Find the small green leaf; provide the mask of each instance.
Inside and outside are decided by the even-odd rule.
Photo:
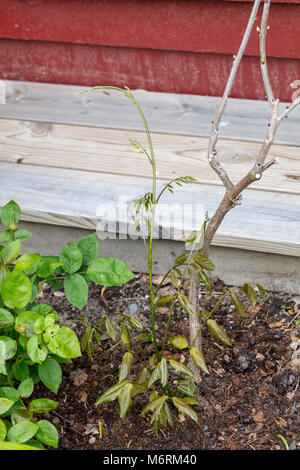
[[[5,305],[10,308],[23,308],[27,305],[30,300],[31,296],[31,291],[32,289],[30,280],[20,271],[14,271],[7,276],[4,280],[1,285],[1,293],[2,299]]]
[[[174,405],[178,410],[179,412],[184,414],[196,422],[198,422],[198,417],[196,412],[182,399],[175,397],[173,397],[172,400]]]
[[[21,241],[17,240],[10,243],[3,248],[0,253],[0,258],[1,262],[5,265],[16,259],[20,251],[20,242]]]
[[[13,406],[14,403],[15,402],[6,398],[0,398],[0,415],[4,414],[7,411]]]
[[[158,414],[164,404],[169,398],[167,395],[163,395],[153,400],[148,404],[144,407],[141,413],[142,415],[147,413],[150,412],[155,412],[155,410],[158,410]]]
[[[47,358],[45,361],[38,365],[38,373],[42,383],[54,393],[56,394],[62,381],[62,371],[61,367],[57,361],[53,358]]]
[[[18,269],[22,271],[24,271],[34,266],[41,258],[42,257],[38,254],[24,254],[18,258],[15,264],[16,269]]]
[[[175,259],[175,261],[176,265],[180,265],[184,264],[188,257],[188,255],[189,254],[185,253],[181,255]]]
[[[106,332],[109,337],[114,341],[116,340],[116,334],[115,329],[111,321],[108,317],[106,317],[105,324]]]
[[[33,392],[34,388],[34,383],[32,379],[30,378],[28,378],[19,385],[18,390],[22,398],[26,398],[30,397]]]
[[[193,306],[189,300],[188,297],[182,294],[178,294],[178,300],[180,304],[186,313],[190,316],[194,317],[195,315],[194,307]]]
[[[156,366],[154,370],[152,372],[149,379],[148,388],[150,388],[153,383],[160,378],[162,384],[164,387],[167,383],[168,379],[168,371],[167,362],[165,358],[163,358]]]
[[[11,442],[22,443],[26,442],[30,439],[36,434],[38,429],[38,425],[29,421],[22,421],[12,426],[8,431],[7,436],[7,440]]]
[[[5,423],[1,418],[0,420],[0,441],[4,441],[7,431]]]
[[[13,365],[12,370],[14,377],[20,382],[22,382],[28,378],[29,378],[29,371],[28,366],[24,361],[20,363],[16,363]]]
[[[263,299],[265,299],[266,295],[266,291],[265,290],[261,285],[256,283],[256,286],[259,291],[259,292]]]
[[[36,399],[31,401],[29,405],[29,411],[33,412],[34,413],[42,413],[50,411],[54,409],[58,406],[58,402],[48,399],[43,398],[41,399]]]
[[[122,389],[120,394],[118,395],[118,399],[120,411],[120,415],[121,419],[125,418],[126,415],[128,411],[132,404],[132,400],[133,386],[131,383],[126,383]]]
[[[213,320],[209,319],[207,322],[207,326],[208,326],[211,333],[213,337],[214,337],[223,343],[227,345],[231,345],[231,343],[227,334],[224,328],[220,325],[219,326],[215,320]]]
[[[46,420],[41,420],[37,422],[38,428],[38,430],[35,436],[39,441],[46,445],[56,448],[58,447],[58,444],[59,438],[57,430],[53,424]]]
[[[13,241],[13,231],[9,230],[5,230],[5,231],[0,232],[0,243],[5,243],[11,241]]]
[[[196,253],[194,256],[194,260],[196,264],[197,264],[202,268],[206,270],[213,271],[216,269],[214,264],[208,259],[200,254],[201,253]]]
[[[209,373],[203,354],[200,350],[194,347],[190,349],[190,354],[195,365],[198,368],[204,372],[208,374],[210,374]]]
[[[78,247],[82,254],[83,259],[82,263],[87,264],[91,262],[97,256],[98,252],[98,243],[97,234],[93,233],[78,240],[75,244]]]
[[[172,298],[172,294],[168,294],[170,295],[163,296],[159,298],[156,302],[156,306],[157,308],[162,307],[170,303],[170,302]]]
[[[188,347],[188,342],[186,338],[182,336],[175,336],[169,340],[168,343],[180,350],[185,349]]]
[[[132,354],[130,352],[126,352],[123,357],[121,365],[119,367],[119,382],[121,382],[125,380],[128,376],[130,373],[131,368],[132,364],[133,358]]]
[[[17,422],[25,421],[29,421],[32,419],[33,415],[33,413],[28,411],[26,408],[22,407],[20,408],[16,408],[11,414],[11,420],[13,425],[19,423]]]
[[[19,333],[23,334],[27,337],[35,336],[36,332],[35,333],[34,326],[38,319],[43,319],[44,318],[37,313],[33,311],[24,311],[17,316],[15,323],[15,328]]]
[[[32,233],[26,230],[17,230],[14,234],[14,236],[16,240],[25,241],[32,237]]]
[[[1,308],[0,309],[0,328],[4,328],[8,326],[10,326],[14,324],[14,317],[8,310]]]
[[[7,336],[0,336],[0,363],[3,361],[13,358],[15,356],[17,349],[17,342],[13,339]]]
[[[3,225],[7,227],[8,227],[12,224],[16,224],[19,222],[20,218],[20,208],[16,202],[12,200],[2,207],[0,218]]]
[[[172,368],[174,369],[181,374],[188,375],[186,376],[194,377],[194,375],[191,369],[183,364],[175,360],[171,359],[170,358],[169,362]]]
[[[66,358],[75,358],[81,356],[80,344],[76,335],[70,328],[64,326],[58,329],[55,328],[55,332],[51,335],[48,344],[48,348],[55,354],[61,357]],[[46,330],[53,329],[56,325],[53,326]]]
[[[127,382],[122,382],[114,385],[108,389],[99,397],[95,403],[96,406],[109,402],[114,401],[118,396],[121,392]]]
[[[122,324],[121,326],[121,330],[120,337],[121,341],[125,344],[129,344],[130,342],[130,334],[128,328],[125,324]]]
[[[59,261],[64,264],[63,265],[67,273],[71,274],[76,272],[77,271],[78,271],[82,264],[83,258],[82,254],[79,248],[71,242],[68,242],[64,247],[61,252],[59,256]]]
[[[33,336],[31,337],[30,337],[27,343],[27,351],[30,358],[33,362],[37,363],[41,363],[46,359],[47,355],[47,347],[43,344],[39,345],[38,338],[37,336]]]
[[[63,263],[59,262],[56,259],[49,257],[40,262],[37,269],[37,275],[42,279],[43,279],[52,275],[58,267],[63,266]]]
[[[89,324],[85,330],[82,336],[81,341],[81,347],[82,351],[85,351],[88,347],[89,343],[92,342],[93,330],[93,329]]]
[[[88,285],[84,278],[79,274],[74,274],[64,280],[64,291],[69,302],[77,308],[82,309],[85,305],[88,299]]]
[[[253,288],[251,284],[247,283],[245,283],[242,289],[245,294],[246,294],[250,301],[253,307],[254,306],[257,304],[257,295],[254,288]]]
[[[89,263],[87,273],[90,279],[98,284],[105,286],[116,286],[121,285],[126,283],[135,277],[135,276],[127,266],[120,260],[116,258],[97,258]]]
[[[230,294],[235,306],[235,308],[239,316],[244,317],[245,315],[245,310],[244,306],[238,297],[235,293],[231,291]]]

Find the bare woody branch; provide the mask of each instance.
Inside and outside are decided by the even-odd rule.
[[[238,68],[242,58],[252,30],[260,4],[260,0],[256,0],[254,4],[246,30],[238,53],[234,61],[221,103],[212,130],[208,150],[208,159],[211,166],[218,175],[226,190],[225,194],[216,211],[212,217],[208,222],[205,233],[203,246],[201,251],[203,255],[207,257],[214,235],[228,212],[238,203],[240,203],[243,191],[254,182],[260,180],[264,172],[278,162],[276,157],[267,162],[266,159],[275,137],[277,129],[281,121],[288,116],[293,109],[300,103],[300,95],[279,117],[279,99],[275,100],[269,78],[266,55],[266,39],[268,28],[268,22],[271,0],[265,0],[264,5],[261,23],[260,36],[260,49],[261,69],[264,85],[271,110],[271,117],[265,137],[253,166],[243,178],[234,185],[227,173],[219,161],[216,148],[218,139],[218,130]],[[191,283],[189,299],[193,305],[196,316],[190,320],[190,327],[191,341],[195,337],[200,328],[199,313],[199,297],[198,292],[200,283],[199,278],[195,275]],[[201,335],[198,335],[195,346],[201,350]],[[196,370],[191,363],[197,381],[199,379],[199,371]]]
[[[260,31],[260,57],[261,71],[265,89],[268,100],[271,106],[274,101],[274,96],[270,82],[269,77],[267,64],[266,47],[266,39],[268,28],[268,22],[271,0],[266,0],[264,5],[261,24]]]
[[[216,172],[224,185],[228,189],[232,188],[233,184],[230,179],[225,170],[220,163],[217,157],[216,144],[217,145],[219,125],[223,116],[234,81],[241,61],[248,43],[250,35],[254,25],[261,0],[255,0],[243,39],[238,52],[234,59],[233,65],[227,82],[221,103],[215,120],[213,126],[209,142],[208,155],[209,162],[214,171]]]

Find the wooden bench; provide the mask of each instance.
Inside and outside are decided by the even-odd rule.
[[[57,253],[65,242],[96,228],[99,221],[99,205],[110,204],[117,208],[120,197],[126,196],[128,205],[151,189],[151,168],[146,158],[134,150],[129,143],[129,137],[147,143],[136,108],[118,92],[98,91],[76,96],[81,87],[75,86],[6,81],[6,104],[0,105],[0,205],[14,198],[22,208],[23,226],[32,228],[36,235],[26,245],[33,250]],[[211,254],[218,267],[219,276],[229,283],[252,278],[270,289],[300,293],[300,107],[280,127],[270,155],[279,157],[279,163],[268,170],[261,180],[245,192],[242,204],[230,212],[215,237]],[[149,92],[138,90],[133,93],[139,101],[148,121],[152,135],[157,162],[158,182],[159,187],[174,177],[189,175],[197,178],[197,183],[178,190],[173,196],[169,194],[162,202],[177,205],[200,204],[211,216],[224,191],[218,179],[207,163],[206,152],[211,123],[215,116],[219,98]],[[231,99],[223,120],[219,148],[221,159],[235,181],[250,167],[267,127],[269,112],[266,102]],[[105,221],[111,225],[115,223],[121,239],[103,240],[100,245],[102,254],[118,254],[136,270],[147,270],[141,240],[126,239],[120,228],[122,220],[117,212]],[[163,230],[156,245],[155,271],[162,272],[171,261],[172,256],[183,249],[178,237],[164,235]],[[194,221],[187,220],[188,229]]]

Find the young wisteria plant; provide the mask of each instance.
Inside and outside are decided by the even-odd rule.
[[[134,139],[130,141],[134,148],[146,156],[152,169],[152,189],[135,203],[136,214],[135,227],[141,227],[147,235],[144,239],[148,262],[151,311],[151,327],[149,332],[136,318],[120,313],[108,313],[97,325],[89,323],[82,339],[82,349],[87,349],[92,355],[93,334],[105,333],[125,351],[119,370],[119,380],[98,398],[96,405],[118,400],[121,418],[125,417],[133,402],[134,397],[145,393],[147,401],[141,414],[150,413],[154,431],[157,435],[160,426],[173,425],[174,409],[197,421],[197,414],[193,406],[197,405],[196,394],[196,384],[201,373],[209,373],[201,347],[201,334],[205,324],[213,337],[227,345],[231,344],[225,329],[212,318],[213,314],[218,306],[226,296],[230,296],[237,312],[242,318],[245,314],[245,309],[236,292],[236,286],[226,290],[212,309],[205,313],[200,307],[199,287],[201,283],[205,286],[207,294],[212,295],[209,274],[215,267],[208,257],[209,251],[214,235],[228,212],[237,205],[241,203],[242,197],[241,193],[252,183],[259,180],[267,169],[277,162],[275,158],[266,162],[267,155],[272,144],[279,124],[300,103],[300,96],[279,115],[279,100],[274,99],[268,76],[266,53],[266,39],[270,0],[265,0],[260,29],[260,58],[262,75],[271,111],[271,116],[265,138],[253,166],[240,181],[234,184],[219,161],[216,148],[218,140],[220,123],[242,58],[257,16],[260,0],[255,0],[247,27],[238,53],[233,59],[233,64],[221,103],[213,125],[208,148],[208,161],[225,187],[225,194],[214,215],[203,223],[198,232],[193,232],[186,242],[186,250],[174,260],[174,264],[165,275],[157,288],[154,288],[152,262],[156,207],[167,190],[173,193],[177,186],[193,183],[195,179],[189,175],[170,180],[158,193],[157,186],[156,163],[151,136],[146,119],[139,104],[128,87],[100,86],[81,91],[79,94],[94,90],[110,89],[119,91],[135,105],[144,125],[147,138],[147,147]],[[169,327],[176,303],[180,305],[190,318],[190,340],[180,335],[170,336]],[[241,286],[253,306],[258,302],[258,295],[265,296],[264,288],[258,284],[246,283]],[[162,306],[168,306],[169,312],[162,337],[157,337],[156,330],[157,321],[156,310]],[[176,291],[174,295],[160,296],[160,290],[166,278],[169,278]],[[180,350],[184,359],[180,363],[164,353],[169,345]],[[141,343],[150,341],[153,345],[154,353],[150,358],[145,356]],[[191,279],[189,298],[182,293],[183,280],[187,277]],[[133,379],[131,374],[133,361],[140,363],[140,374]]]
[[[191,280],[196,276],[202,281],[208,294],[212,295],[210,281],[208,273],[215,270],[215,266],[202,252],[205,239],[207,222],[197,231],[191,233],[185,244],[185,251],[174,260],[174,264],[163,277],[159,285],[154,289],[152,259],[156,209],[161,199],[166,191],[174,192],[176,188],[196,181],[192,176],[177,177],[171,180],[159,191],[157,189],[156,164],[152,141],[147,122],[139,104],[128,87],[123,89],[111,86],[97,86],[78,93],[107,89],[119,91],[135,105],[143,122],[147,136],[148,148],[136,140],[130,139],[130,143],[141,153],[145,154],[152,168],[152,190],[135,202],[135,228],[140,227],[144,240],[148,262],[150,301],[151,306],[150,321],[151,327],[149,331],[134,317],[121,313],[110,313],[104,316],[98,324],[94,324],[81,317],[88,325],[82,338],[82,350],[87,350],[92,357],[94,334],[99,344],[100,333],[105,333],[125,350],[119,369],[119,380],[98,398],[96,405],[118,400],[121,418],[125,418],[135,396],[146,393],[148,402],[142,410],[142,414],[151,413],[151,420],[156,436],[160,426],[173,425],[173,408],[197,422],[198,416],[192,405],[197,405],[196,394],[196,377],[193,369],[209,374],[203,353],[196,344],[202,330],[206,324],[212,336],[227,345],[231,345],[230,340],[224,328],[211,318],[216,309],[226,296],[231,296],[237,312],[242,318],[245,314],[245,308],[232,287],[226,290],[211,311],[203,312],[199,315],[201,323],[190,341],[182,335],[169,336],[169,329],[176,303],[192,318],[196,318],[197,312],[187,296],[182,293],[183,282],[188,276]],[[162,337],[157,337],[156,329],[157,323],[156,314],[157,308],[168,305],[169,312]],[[254,306],[257,302],[256,287],[263,298],[265,293],[261,285],[243,284],[243,290]],[[184,358],[181,363],[165,354],[168,345],[181,351]],[[160,291],[167,277],[177,292],[173,295],[160,295]],[[155,353],[150,357],[144,357],[142,342],[151,342]],[[134,360],[140,363],[140,375],[130,380],[132,364]],[[193,367],[188,366],[189,359]]]

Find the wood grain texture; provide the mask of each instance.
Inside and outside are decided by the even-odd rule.
[[[2,119],[0,123],[0,161],[14,162],[20,165],[34,165],[50,167],[72,169],[117,175],[121,176],[152,177],[152,170],[146,157],[137,152],[129,143],[129,139],[133,138],[145,144],[145,134],[139,131],[131,131],[74,126],[41,124],[14,121]],[[153,133],[152,137],[157,163],[157,174],[160,179],[167,180],[182,176],[190,175],[196,178],[199,184],[221,185],[220,181],[207,162],[208,139],[193,137]],[[251,190],[257,189],[261,190],[295,194],[300,194],[300,147],[274,145],[271,150],[269,158],[278,157],[279,163],[268,170],[263,176],[262,180],[250,186]],[[260,143],[220,140],[218,146],[220,159],[234,181],[239,180],[252,165],[260,148]]]
[[[9,200],[13,198],[22,206],[22,220],[26,221],[94,230],[100,220],[112,227],[125,236],[125,231],[121,228],[127,217],[123,205],[130,208],[134,201],[151,189],[150,181],[142,177],[129,177],[125,179],[116,175],[109,175],[79,171],[9,163],[1,162],[0,205],[4,205]],[[300,199],[297,195],[260,191],[245,191],[243,203],[230,212],[217,233],[213,245],[224,246],[269,253],[276,253],[300,257]],[[161,203],[167,204],[168,210],[180,215],[187,209],[189,214],[199,210],[212,215],[223,195],[223,188],[207,185],[194,185],[177,191],[174,196],[168,193]],[[190,230],[198,227],[193,227],[193,218],[184,217],[185,230]],[[157,232],[157,238],[171,238],[162,234]],[[163,187],[161,179],[158,186]]]
[[[5,80],[7,105],[0,105],[0,118],[56,123],[119,129],[143,130],[143,126],[135,108],[128,99],[122,96],[120,92],[99,90],[81,95],[76,97],[76,92],[81,91],[85,87],[66,85],[13,81]],[[165,133],[207,137],[211,131],[211,122],[215,117],[220,98],[182,94],[150,92],[142,90],[135,90],[134,94],[140,103],[152,131]],[[230,99],[221,124],[220,137],[239,140],[260,142],[264,137],[270,115],[268,103],[261,101]],[[300,106],[293,111],[288,120],[281,123],[276,136],[275,143],[289,145],[300,146]],[[284,109],[286,104],[282,103],[280,109]]]

